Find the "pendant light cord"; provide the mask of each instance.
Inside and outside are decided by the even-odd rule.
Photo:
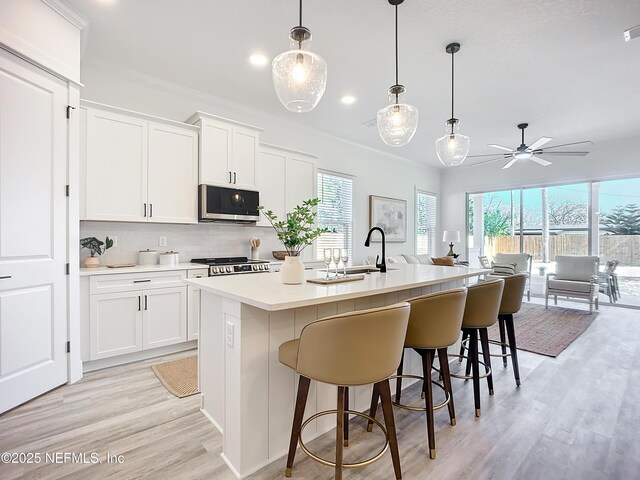
[[[299,3],[299,25],[301,28],[303,24],[302,21],[302,0],[300,0]]]
[[[452,110],[451,119],[451,133],[453,136],[454,130],[454,126],[455,124],[453,119],[455,118],[454,115],[454,97],[455,93],[454,84],[454,72],[455,74],[454,67],[454,60],[455,52],[452,52],[451,57],[452,55],[451,70],[451,112]]]
[[[398,6],[396,3],[395,8],[395,74],[396,72],[395,80],[395,84],[398,85],[399,84],[398,77]],[[396,95],[396,101],[397,99],[397,93]]]

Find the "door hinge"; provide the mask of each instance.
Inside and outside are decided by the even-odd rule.
[[[67,341],[66,344],[66,353],[70,353],[70,341]]]
[[[68,185],[66,185],[65,189],[65,193],[66,197],[69,197],[70,193],[70,186]]]
[[[69,275],[70,273],[70,264],[68,263],[66,263],[66,274]]]
[[[69,105],[67,105],[66,110],[66,118],[70,120],[71,110],[75,110],[76,107]]]

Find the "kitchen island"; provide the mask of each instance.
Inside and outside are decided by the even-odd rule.
[[[364,280],[326,286],[317,284],[283,285],[279,273],[266,273],[185,280],[201,289],[201,319],[199,343],[199,373],[203,412],[223,434],[223,459],[239,479],[247,476],[286,454],[292,421],[297,384],[297,377],[291,369],[278,362],[278,346],[284,342],[299,337],[303,327],[309,323],[334,314],[394,304],[414,296],[462,286],[469,279],[489,271],[481,269],[404,264],[392,264],[386,273],[366,273]],[[318,411],[335,408],[336,387],[312,382],[305,414],[307,418]],[[303,432],[307,442],[335,427],[335,418],[329,415],[315,420]],[[372,386],[352,388],[350,409],[362,411],[369,407]],[[407,351],[404,372],[421,375],[420,357]],[[307,278],[323,277],[324,272],[306,271]]]

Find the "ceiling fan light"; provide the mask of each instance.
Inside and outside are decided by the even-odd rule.
[[[404,97],[405,91],[403,87],[401,91],[394,90],[395,85],[389,89],[389,98],[390,104],[380,109],[377,113],[377,121],[378,131],[381,138],[387,145],[397,147],[406,145],[413,137],[417,129],[419,116],[417,108],[404,102]]]
[[[308,47],[310,40],[302,42],[294,42],[294,46],[289,50],[278,55],[272,62],[272,75],[274,88],[279,100],[288,110],[300,113],[310,111],[319,103],[326,89],[327,73],[327,62],[319,55],[310,51]]]

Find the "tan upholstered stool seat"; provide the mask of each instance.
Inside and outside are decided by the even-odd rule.
[[[279,362],[295,370],[297,364],[298,354],[298,350],[300,341],[299,339],[295,339],[286,342],[279,346],[278,357]]]

